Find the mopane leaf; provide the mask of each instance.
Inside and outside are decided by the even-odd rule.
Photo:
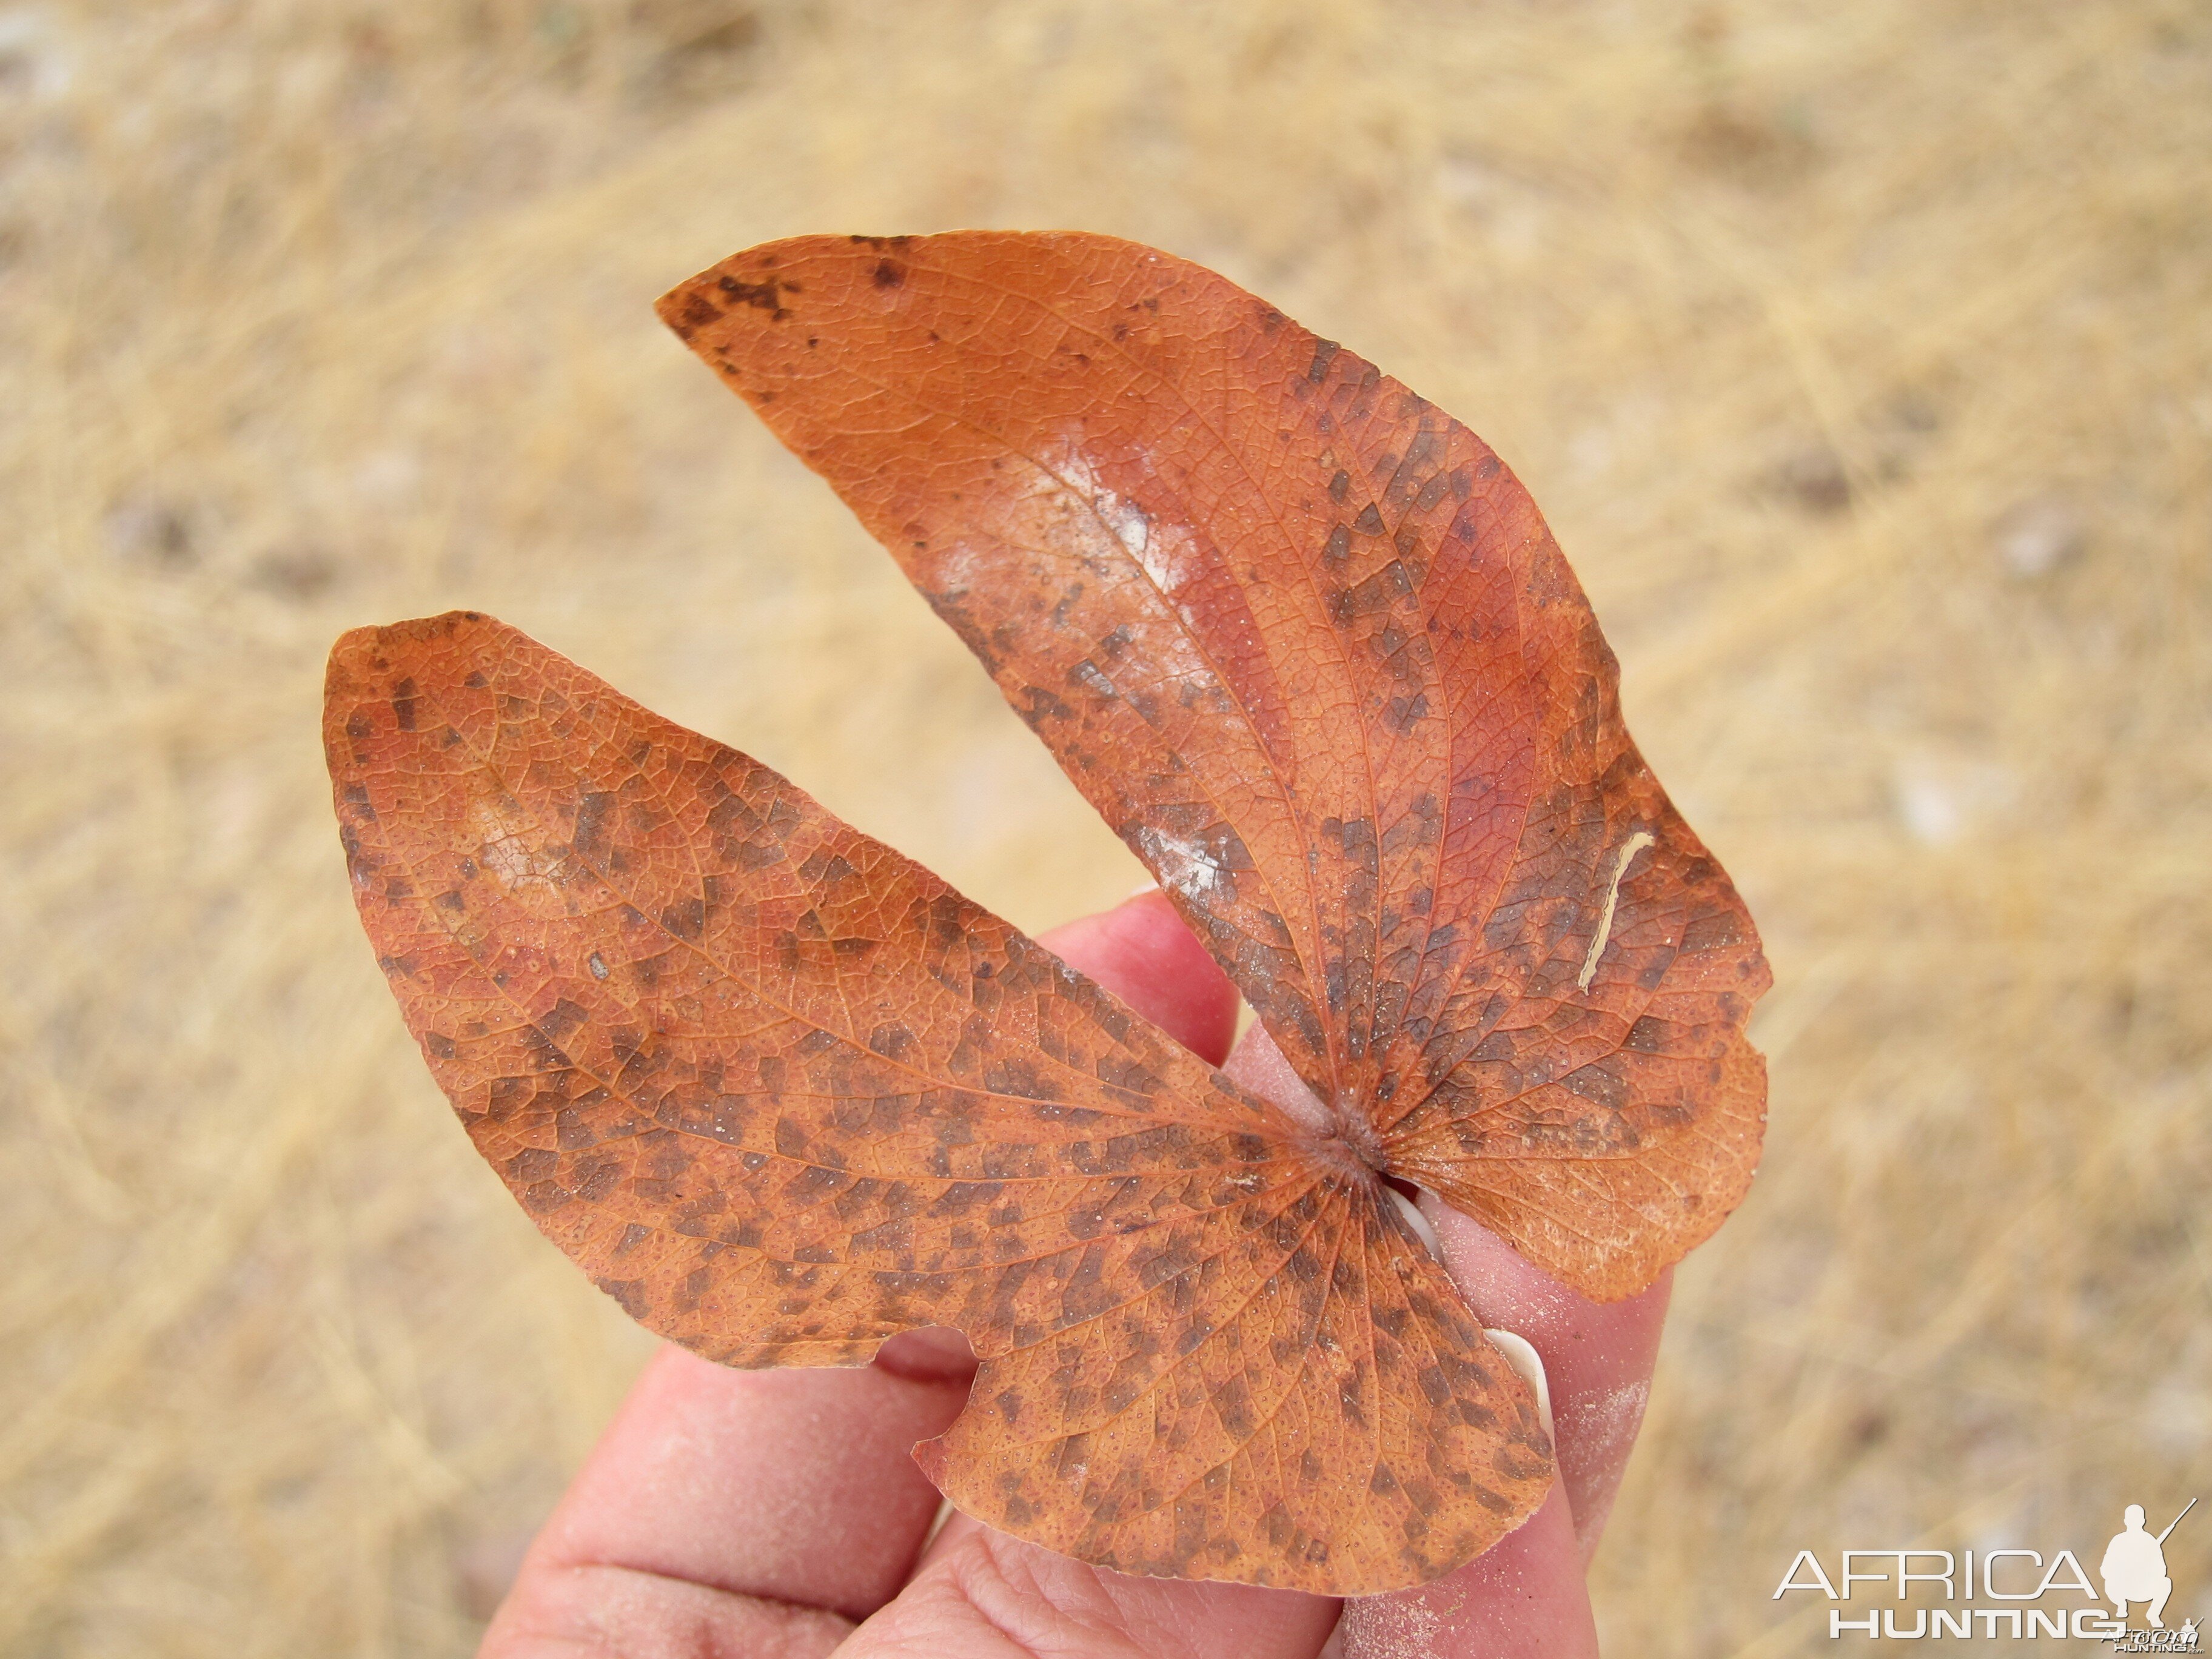
[[[738,1365],[863,1364],[890,1334],[939,1323],[964,1329],[982,1359],[967,1413],[920,1455],[962,1510],[1026,1538],[1120,1570],[1362,1593],[1425,1582],[1482,1550],[1541,1502],[1552,1461],[1532,1401],[1370,1173],[1155,1031],[1115,1000],[921,868],[842,823],[766,767],[653,715],[578,667],[490,618],[460,613],[345,635],[330,663],[325,732],[358,906],[410,1026],[476,1143],[542,1228],[639,1321],[708,1356]]]
[[[361,909],[412,1030],[478,1144],[546,1231],[650,1328],[732,1364],[857,1364],[901,1328],[959,1326],[983,1359],[967,1414],[918,1455],[957,1504],[983,1521],[1105,1566],[1359,1595],[1426,1581],[1488,1547],[1541,1501],[1551,1460],[1530,1400],[1401,1218],[1384,1175],[1431,1187],[1589,1295],[1628,1295],[1711,1232],[1741,1194],[1757,1158],[1765,1075],[1742,1029],[1767,973],[1742,904],[1644,767],[1620,721],[1613,659],[1533,503],[1481,441],[1378,372],[1208,271],[1098,236],[967,234],[925,239],[803,239],[743,252],[664,298],[662,313],[855,508],[1174,898],[1315,1092],[1298,1115],[1244,1093],[1040,949],[739,754],[666,723],[508,628],[465,614],[349,635],[332,656],[325,735]]]
[[[661,314],[847,501],[994,674],[1006,697],[1172,897],[1364,1162],[1440,1193],[1552,1273],[1600,1300],[1632,1294],[1715,1230],[1751,1179],[1764,1119],[1765,1066],[1742,1030],[1769,978],[1751,920],[1725,875],[1671,806],[1622,726],[1613,656],[1529,495],[1480,439],[1402,386],[1211,271],[1151,249],[1099,235],[967,233],[921,238],[805,237],[744,251],[664,296]]]

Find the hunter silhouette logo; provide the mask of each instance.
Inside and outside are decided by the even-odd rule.
[[[2153,1628],[2164,1628],[2161,1616],[2172,1589],[2163,1557],[2163,1543],[2197,1501],[2194,1498],[2164,1531],[2154,1536],[2145,1530],[2145,1510],[2139,1504],[2130,1504],[2124,1512],[2124,1530],[2110,1540],[2100,1568],[2106,1597],[2112,1602],[2118,1618],[2125,1622],[2130,1602],[2147,1602],[2147,1621]]]

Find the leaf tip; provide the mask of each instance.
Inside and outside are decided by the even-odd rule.
[[[430,617],[404,620],[389,624],[372,624],[349,629],[334,642],[329,659],[329,677],[334,684],[341,672],[352,673],[375,667],[425,647],[465,640],[475,635],[507,635],[516,631],[484,613],[469,610],[454,610]]]
[[[457,610],[431,617],[349,629],[335,641],[327,661],[325,684],[325,742],[334,775],[341,769],[340,741],[355,709],[365,700],[394,696],[394,688],[440,659],[484,659],[495,645],[520,637],[517,630],[480,611]],[[401,724],[408,725],[408,713],[401,709]],[[410,700],[403,694],[394,706]]]

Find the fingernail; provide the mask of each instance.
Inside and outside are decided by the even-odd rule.
[[[1485,1334],[1534,1393],[1540,1420],[1547,1437],[1553,1437],[1553,1425],[1547,1380],[1542,1360],[1533,1345],[1522,1336],[1510,1330],[1486,1328]]]
[[[1443,1259],[1441,1243],[1434,1226],[1415,1202],[1394,1188],[1385,1188],[1386,1191],[1396,1205],[1401,1216],[1423,1243],[1432,1260],[1441,1264]]]
[[[949,1498],[940,1498],[940,1504],[917,1556],[926,1555],[949,1521],[957,1511]]]

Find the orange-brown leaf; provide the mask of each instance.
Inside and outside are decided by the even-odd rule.
[[[1550,1452],[1532,1403],[1367,1168],[1231,1083],[1020,934],[744,756],[653,715],[572,664],[490,618],[458,613],[346,635],[330,661],[325,735],[358,908],[407,1021],[475,1142],[544,1231],[648,1328],[734,1365],[861,1364],[893,1332],[937,1324],[964,1329],[982,1359],[969,1410],[923,1460],[961,1509],[1017,1534],[1121,1570],[1364,1594],[1425,1582],[1474,1555],[1533,1511],[1550,1482]]]
[[[742,252],[665,296],[661,314],[855,510],[1165,889],[1366,1162],[1442,1193],[1553,1273],[1600,1299],[1633,1293],[1717,1227],[1752,1177],[1764,1118],[1765,1070],[1743,1028],[1769,977],[1749,916],[1726,877],[1667,800],[1621,723],[1615,664],[1577,584],[1525,490],[1480,439],[1397,382],[1212,272],[1153,250],[1097,235],[967,233],[919,238],[806,237]]]

